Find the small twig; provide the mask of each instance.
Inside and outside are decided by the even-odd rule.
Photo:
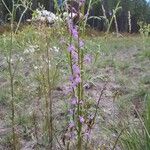
[[[58,139],[55,133],[54,132],[54,137],[55,137],[58,144],[61,150],[63,150],[63,146],[62,148],[61,144]]]
[[[117,137],[117,138],[113,147],[112,150],[115,150],[117,144],[119,140],[119,139],[124,131],[124,130],[128,128],[129,127],[124,127],[121,131]]]
[[[12,13],[8,7],[7,6],[5,2],[3,1],[5,0],[2,0],[2,2],[5,7],[10,15],[12,15]]]
[[[17,25],[17,27],[15,31],[15,35],[16,34],[20,26],[20,24],[24,15],[28,8],[29,7],[26,7],[21,15],[21,16]]]
[[[98,101],[96,107],[95,113],[93,118],[93,122],[94,124],[97,114],[97,113],[101,99],[102,99],[102,96],[105,90],[106,90],[106,86],[107,84],[106,82],[102,90],[101,91]]]
[[[99,106],[101,100],[105,90],[106,90],[106,87],[107,83],[105,83],[100,93],[100,94],[96,107],[95,113],[92,119],[89,120],[89,123],[88,128],[91,129],[95,122],[95,121],[97,114]]]

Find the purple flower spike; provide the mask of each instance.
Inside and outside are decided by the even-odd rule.
[[[80,69],[75,63],[72,67],[74,75],[75,74],[80,74]]]
[[[75,51],[75,48],[73,44],[71,44],[70,46],[69,44],[68,51],[71,52]]]
[[[78,34],[77,29],[78,28],[74,27],[72,29],[72,34],[75,39],[77,39],[78,38]]]
[[[68,19],[67,21],[69,29],[69,31],[76,40],[78,38],[78,34],[77,27],[72,25],[74,24],[73,23],[71,19]]]
[[[80,123],[84,123],[85,119],[81,116],[79,116]]]

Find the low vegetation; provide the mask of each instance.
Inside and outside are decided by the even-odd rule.
[[[106,37],[102,36],[100,32],[96,37],[90,37],[95,33],[91,31],[90,35],[83,36],[85,46],[84,53],[88,53],[88,57],[87,62],[84,67],[84,80],[83,84],[85,96],[84,113],[86,120],[89,115],[93,115],[97,107],[97,117],[91,131],[90,139],[84,142],[83,146],[92,149],[118,149],[140,149],[144,147],[148,150],[149,142],[149,85],[149,48],[150,50],[149,38],[146,39],[145,49],[143,49],[143,43],[140,35],[124,35],[118,38],[114,35],[110,35]],[[53,145],[55,149],[65,148],[67,143],[71,150],[75,145],[75,141],[67,137],[68,132],[68,123],[72,120],[68,114],[70,107],[70,101],[66,90],[69,80],[70,68],[68,64],[67,44],[69,39],[66,37],[66,28],[51,28],[30,26],[26,26],[23,30],[14,35],[13,42],[11,63],[13,71],[14,101],[15,116],[14,120],[15,124],[15,132],[17,143],[19,149],[33,148],[45,149],[49,144],[48,140],[49,120],[49,110],[47,104],[51,98],[53,104],[52,108],[53,120]],[[12,142],[11,129],[11,105],[10,80],[8,63],[10,44],[10,33],[1,35],[0,40],[1,49],[0,65],[1,69],[0,74],[0,105],[1,109],[0,136],[1,149],[11,149]],[[97,103],[100,93],[104,86],[106,88],[100,101],[98,107]],[[48,75],[47,64],[49,67],[49,73]],[[48,57],[47,53],[49,53],[49,59]]]
[[[99,32],[86,26],[87,20],[86,15],[84,20],[78,20],[78,25],[74,22],[73,18],[68,16],[66,20],[50,26],[44,23],[25,25],[19,29],[21,21],[15,26],[14,17],[16,6],[15,4],[10,12],[10,30],[0,35],[0,130],[0,149],[9,150],[25,150],[29,149],[42,150],[64,150],[62,149],[70,150],[74,149],[81,150],[137,150],[150,150],[150,76],[149,68],[150,60],[150,39],[149,35],[150,29],[150,25],[139,23],[140,27],[139,34],[130,34],[110,33],[110,28],[117,12],[120,9],[119,2],[114,10],[114,14],[110,20],[108,29],[106,33]]]

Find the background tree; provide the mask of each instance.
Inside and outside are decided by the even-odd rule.
[[[144,23],[150,23],[150,1],[149,4],[146,0],[92,0],[93,5],[92,6],[90,10],[90,16],[99,16],[97,17],[103,16],[102,4],[104,8],[106,13],[107,18],[110,19],[112,14],[112,12],[115,7],[119,1],[120,1],[120,6],[122,6],[122,8],[116,15],[117,22],[118,24],[118,28],[120,32],[128,32],[128,11],[130,11],[131,15],[131,21],[132,29],[131,27],[132,32],[137,32],[139,29],[138,22],[141,21]],[[58,5],[62,5],[60,4],[65,0],[32,0],[32,10],[35,10],[39,5],[44,6],[44,7],[46,10],[54,12],[54,2],[58,2]],[[92,26],[100,30],[100,31],[104,30],[105,31],[107,26],[106,25],[106,21],[103,19],[95,19],[93,18],[87,21]],[[0,22],[4,22],[8,21],[9,16],[7,15],[8,13],[5,7],[2,3],[2,0],[0,0]],[[4,0],[8,8],[11,10],[12,4],[12,0]],[[25,14],[24,18],[24,22],[27,18],[31,18],[32,11],[30,10]],[[17,10],[16,15],[16,22],[23,10],[21,9],[19,10]],[[85,11],[86,14],[88,4],[90,0],[86,0]],[[113,22],[111,29],[113,31],[115,26]],[[17,1],[19,0],[14,0]]]

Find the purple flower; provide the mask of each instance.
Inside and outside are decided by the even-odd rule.
[[[74,82],[78,85],[80,82],[81,84],[81,77],[78,75],[76,75]]]
[[[73,139],[75,138],[75,133],[74,132],[70,132],[70,138]]]
[[[73,75],[69,77],[71,78],[69,78],[71,82],[71,86],[74,90],[81,81],[80,73],[80,69],[75,63],[72,67],[73,71]]]
[[[73,81],[72,84],[72,89],[75,89],[77,87],[77,83]]]
[[[74,112],[71,108],[69,111],[70,116],[71,115],[75,114],[74,113]]]
[[[75,63],[72,67],[74,75],[75,74],[80,74],[80,70],[79,65],[78,67]]]
[[[74,77],[72,77],[70,78],[72,90],[73,88],[74,90],[81,81],[81,79],[79,75],[78,75]]]
[[[68,19],[67,21],[69,29],[69,31],[76,40],[78,38],[78,34],[77,27],[72,25],[74,24],[73,23],[71,19]]]
[[[75,51],[75,48],[73,44],[71,44],[70,46],[69,44],[68,51],[71,52]]]
[[[74,38],[77,39],[78,38],[78,34],[77,29],[75,26],[71,28],[71,31],[73,32],[71,32]]]
[[[91,63],[92,62],[92,58],[91,55],[87,54],[86,56],[85,54],[84,61],[87,63]]]
[[[70,33],[73,25],[73,23],[71,19],[67,19],[67,23],[69,28]]]
[[[84,123],[85,119],[81,116],[79,116],[80,123]]]
[[[89,139],[91,138],[91,130],[88,130],[85,134],[86,138]]]
[[[73,82],[74,77],[71,75],[69,78],[70,81]]]
[[[75,124],[72,120],[69,124],[69,128],[73,128],[75,125]]]
[[[67,21],[69,29],[69,31],[76,40],[78,38],[78,34],[77,27],[75,25],[74,27],[71,19],[68,19]]]
[[[78,60],[78,56],[77,52],[73,51],[71,53],[73,60],[73,61],[77,62]]]
[[[74,97],[71,99],[71,104],[74,105],[76,105],[78,100],[76,99],[78,98]]]
[[[95,115],[91,115],[90,114],[89,119],[93,120],[94,116]]]
[[[85,43],[81,40],[80,42],[79,40],[79,47],[82,48],[83,48],[84,44]]]

